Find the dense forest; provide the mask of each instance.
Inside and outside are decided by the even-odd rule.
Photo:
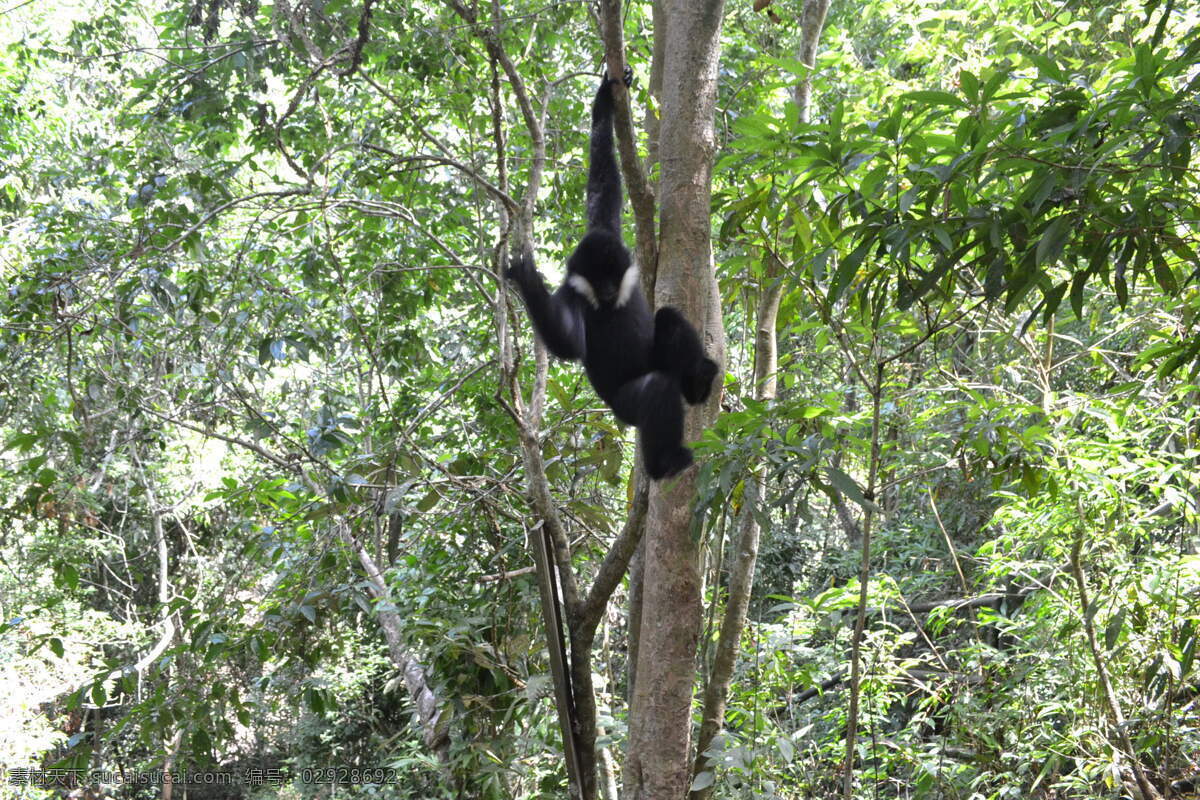
[[[1183,798],[1200,794],[1200,97],[1200,1],[1102,0],[9,0],[0,17],[0,798],[472,799]],[[677,309],[719,367],[709,395],[681,406],[693,467],[651,479],[646,439],[679,402],[678,385],[666,404],[645,400],[645,430],[619,421],[578,362],[548,354],[514,277],[525,262],[579,301],[580,319],[632,319],[581,293],[566,265],[596,212],[587,179],[610,129],[620,169],[624,243],[634,261],[618,296]],[[613,343],[589,320],[587,352]],[[613,121],[592,125],[606,97]]]

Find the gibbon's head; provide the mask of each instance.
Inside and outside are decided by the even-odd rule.
[[[584,236],[567,262],[568,283],[596,308],[603,306],[623,306],[638,287],[638,274],[629,252],[625,247],[619,235],[603,229],[593,229]]]

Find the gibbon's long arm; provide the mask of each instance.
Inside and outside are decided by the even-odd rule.
[[[620,236],[621,224],[622,192],[621,175],[615,158],[613,128],[614,104],[613,87],[619,80],[606,77],[602,82],[593,102],[586,204],[588,229],[602,228]],[[632,70],[627,67],[623,81],[628,88],[632,82]]]
[[[505,275],[516,282],[525,303],[535,331],[552,355],[567,360],[578,360],[583,357],[585,349],[585,330],[579,296],[576,290],[565,284],[550,295],[542,277],[533,264],[532,256],[527,253],[516,257]]]

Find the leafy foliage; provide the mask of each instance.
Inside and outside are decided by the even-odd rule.
[[[394,769],[393,779],[337,787],[356,797],[563,797],[565,781],[526,537],[533,531],[515,430],[499,382],[498,330],[521,328],[494,270],[506,203],[531,170],[532,142],[511,86],[476,34],[442,3],[369,6],[357,3],[19,4],[0,15],[0,360],[0,557],[0,670],[8,687],[0,762],[125,768],[276,770],[283,785],[257,787],[260,796],[323,797],[304,770],[340,765]],[[698,527],[714,638],[739,522],[749,513],[763,526],[762,555],[725,730],[693,784],[723,797],[819,797],[837,792],[847,720],[845,675],[864,521],[874,520],[856,792],[863,797],[1119,797],[1139,763],[1160,789],[1195,775],[1198,504],[1196,158],[1200,45],[1192,4],[835,3],[814,71],[796,60],[801,0],[767,4],[728,4],[722,67],[714,219],[729,352],[723,414],[702,439]],[[547,169],[537,207],[539,262],[561,261],[578,232],[587,102],[600,47],[584,3],[505,4],[496,33],[547,119]],[[592,574],[630,507],[631,437],[603,411],[577,370],[549,366],[543,456],[583,574]],[[620,601],[610,607],[593,664],[604,748],[623,749],[629,624]],[[780,290],[778,400],[755,401],[756,304]],[[635,66],[650,62],[654,34],[648,7],[628,4],[625,31]],[[1091,626],[1135,751],[1126,753],[1086,641]],[[812,123],[799,124],[790,91],[804,75],[815,79]],[[420,667],[439,719],[431,725],[406,680]],[[527,339],[517,346],[520,385],[533,386],[538,370]],[[1077,541],[1090,602],[1084,606],[1068,564]],[[746,489],[749,463],[764,465],[761,503]],[[635,109],[655,107],[648,88],[635,88]]]

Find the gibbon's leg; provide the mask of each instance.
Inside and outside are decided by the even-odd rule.
[[[693,461],[691,450],[682,446],[683,430],[683,410],[678,382],[674,377],[664,372],[653,372],[624,384],[618,391],[611,405],[618,418],[625,422],[636,425],[641,433],[647,474],[655,480],[675,475],[688,467]]]
[[[619,81],[607,77],[607,72],[593,101],[586,204],[588,230],[599,227],[620,235],[622,198],[620,171],[615,158],[613,126],[614,106],[613,87]],[[628,87],[632,81],[632,71],[627,67],[623,83]]]
[[[505,277],[515,282],[522,296],[537,334],[550,352],[557,357],[569,360],[577,360],[583,357],[585,343],[583,318],[578,305],[576,290],[561,285],[553,295],[548,292],[542,277],[534,265],[531,253],[524,253],[513,258],[505,272]]]
[[[711,391],[712,383],[719,370],[717,363],[705,355],[698,333],[679,311],[671,307],[663,307],[656,312],[652,364],[654,369],[667,372],[676,377],[683,395],[689,404],[698,404],[706,401]]]

